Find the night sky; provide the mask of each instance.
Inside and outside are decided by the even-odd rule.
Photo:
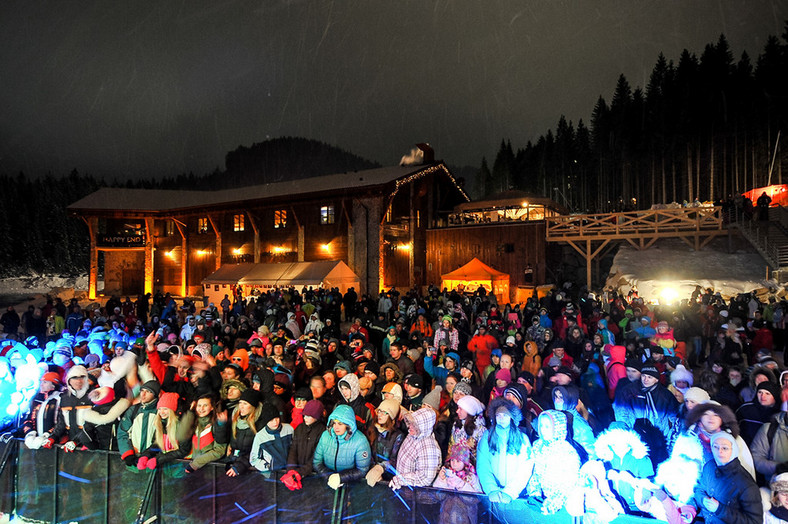
[[[780,35],[788,15],[787,1],[544,1],[540,2],[371,0],[226,2],[25,1],[0,2],[0,173],[66,173],[73,168],[102,177],[156,177],[192,171],[200,175],[223,166],[226,151],[280,136],[300,136],[324,141],[385,165],[396,164],[415,142],[428,141],[448,164],[478,166],[482,156],[494,157],[502,138],[510,139],[516,149],[553,127],[562,113],[571,121],[587,120],[599,94],[610,100],[618,75],[623,72],[633,86],[644,86],[660,51],[677,62],[682,48],[701,54],[704,46],[725,33],[737,61],[745,48],[754,63],[769,34]]]

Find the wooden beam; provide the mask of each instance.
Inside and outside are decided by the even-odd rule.
[[[81,217],[85,222],[89,231],[89,240],[90,244],[89,249],[89,299],[95,300],[97,295],[97,284],[98,262],[97,240],[96,236],[98,221],[98,217],[92,216],[89,218]]]
[[[208,213],[208,219],[215,234],[216,239],[215,242],[215,269],[217,270],[221,267],[222,253],[222,234],[220,226],[221,224],[218,223],[218,218]]]
[[[145,252],[144,275],[144,294],[153,293],[154,271],[154,264],[153,253],[154,241],[153,237],[155,223],[153,218],[145,218],[146,233]]]
[[[247,209],[246,213],[248,217],[254,232],[254,248],[253,259],[254,263],[260,263],[260,235],[256,217],[249,211]]]
[[[188,267],[189,265],[188,260],[189,256],[188,245],[188,230],[185,224],[179,221],[175,220],[174,221],[182,240],[181,242],[182,252],[180,274],[181,272],[181,296],[183,297],[188,296]]]

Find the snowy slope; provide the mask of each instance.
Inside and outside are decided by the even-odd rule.
[[[662,296],[666,288],[675,290],[679,300],[690,296],[696,284],[704,288],[711,287],[725,298],[741,293],[753,291],[763,293],[770,287],[777,288],[782,295],[783,289],[773,280],[766,281],[767,264],[759,254],[742,241],[734,241],[733,253],[728,253],[727,239],[717,239],[701,250],[696,252],[678,239],[664,239],[647,250],[639,251],[627,244],[622,245],[614,259],[606,284],[626,294],[635,284],[640,295],[648,300]]]

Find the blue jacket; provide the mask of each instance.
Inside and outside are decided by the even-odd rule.
[[[313,467],[316,472],[325,477],[336,472],[340,473],[341,483],[362,479],[370,467],[371,459],[371,452],[368,440],[361,431],[357,430],[354,410],[348,405],[343,404],[336,407],[328,419],[328,428],[321,436],[314,454]],[[332,424],[335,419],[348,426],[347,432],[341,437],[336,435]]]
[[[435,379],[437,385],[445,388],[445,383],[449,373],[449,370],[444,367],[437,366],[434,364],[435,354],[432,358],[424,358],[424,369],[429,375]],[[445,357],[453,359],[456,365],[455,370],[459,370],[460,358],[456,352],[449,352]]]

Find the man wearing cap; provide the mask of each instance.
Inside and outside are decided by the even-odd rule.
[[[155,441],[155,421],[157,413],[157,402],[161,387],[156,380],[151,380],[144,383],[140,389],[139,402],[130,407],[124,414],[118,427],[117,441],[122,460],[130,467],[136,465],[140,454],[146,451]]]
[[[424,363],[424,369],[429,375],[435,379],[435,384],[445,387],[447,378],[449,374],[458,370],[460,362],[460,356],[455,352],[449,352],[445,357],[443,366],[437,366],[435,362],[436,357],[434,348],[428,347],[425,354]],[[449,344],[444,338],[442,343]]]
[[[423,391],[424,387],[423,378],[418,373],[411,373],[405,377],[403,385],[406,394],[402,402],[402,407],[410,411],[415,411],[421,408],[423,403],[424,397]]]
[[[651,451],[651,458],[655,465],[667,458],[666,443],[671,431],[672,422],[677,413],[679,405],[675,397],[666,387],[659,384],[660,373],[652,361],[647,361],[641,368],[641,383],[639,391],[629,399],[624,399],[620,408],[616,413],[617,419],[638,433]]]

